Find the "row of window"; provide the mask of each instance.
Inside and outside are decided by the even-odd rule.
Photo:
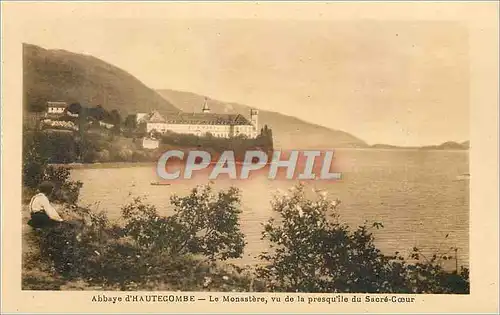
[[[66,108],[50,107],[48,109],[48,113],[63,113],[65,109]]]
[[[207,133],[206,131],[196,130],[187,131],[182,131],[180,132],[172,129],[168,129],[164,127],[160,128],[156,128],[149,126],[151,127],[146,130],[149,132],[155,130],[159,132],[164,133],[170,130],[174,132],[184,133],[193,134],[200,136],[200,135],[204,135]],[[216,137],[229,137],[229,133],[227,132],[208,132],[212,135]],[[234,133],[237,135],[244,133],[248,135],[249,137],[251,131],[247,132],[243,132],[237,131]]]
[[[229,133],[229,128],[225,128],[220,126],[216,126],[192,125],[186,127],[182,126],[171,125],[171,126],[160,124],[157,125],[151,124],[147,128],[151,130],[153,129],[162,130],[171,130],[175,132],[187,132],[201,130],[205,132],[212,132],[210,133],[218,132],[222,132]],[[240,127],[235,129],[235,133],[248,133],[252,132],[252,127]]]
[[[215,130],[219,129],[220,130],[226,130],[230,128],[230,126],[224,125],[200,125],[192,124],[194,125],[174,124],[164,124],[160,123],[158,124],[152,123],[147,124],[150,126],[154,126],[156,128],[166,128],[170,129],[191,130],[201,129],[208,130]],[[235,126],[233,127],[237,130],[250,132],[251,131],[253,127],[251,126]]]

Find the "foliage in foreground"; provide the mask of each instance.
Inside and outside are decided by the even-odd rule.
[[[295,187],[288,195],[277,195],[272,203],[273,210],[279,217],[264,224],[263,238],[271,243],[269,251],[262,253],[261,258],[264,263],[253,271],[225,263],[217,263],[228,259],[242,257],[245,242],[239,226],[240,204],[239,190],[233,188],[216,192],[209,186],[201,186],[192,190],[187,196],[172,196],[173,215],[161,216],[155,208],[138,199],[122,208],[122,224],[111,223],[103,212],[97,213],[73,206],[70,211],[75,220],[45,231],[37,231],[36,239],[40,247],[40,257],[54,268],[56,275],[65,281],[83,281],[89,285],[124,290],[187,290],[316,292],[415,293],[452,293],[465,294],[469,292],[468,268],[450,272],[443,269],[438,255],[426,260],[415,247],[411,257],[412,263],[397,253],[391,256],[385,255],[375,246],[371,229],[381,227],[379,222],[370,227],[361,226],[354,230],[339,222],[337,213],[338,201],[330,201],[323,195],[314,199],[306,198],[302,186]]]
[[[167,217],[159,215],[154,206],[146,205],[139,198],[122,208],[123,225],[112,224],[103,212],[96,214],[87,209],[73,208],[73,220],[46,230],[36,231],[42,257],[53,266],[57,274],[69,281],[82,279],[90,284],[116,287],[120,289],[137,289],[138,284],[142,290],[154,283],[168,284],[169,288],[182,289],[191,288],[195,289],[208,288],[218,283],[218,287],[226,286],[228,290],[243,286],[248,287],[248,277],[242,277],[239,272],[230,271],[216,267],[215,261],[241,257],[245,243],[244,237],[239,228],[239,192],[233,188],[215,194],[209,186],[195,188],[185,197],[173,196],[171,201],[174,208],[174,215]]]
[[[132,238],[137,247],[151,251],[165,253],[177,256],[184,254],[200,254],[212,261],[241,257],[245,245],[243,233],[239,230],[240,200],[239,191],[235,188],[230,188],[226,191],[222,190],[215,194],[210,186],[201,186],[193,189],[188,196],[182,197],[174,195],[171,199],[171,203],[174,207],[174,214],[168,217],[159,216],[154,206],[143,204],[139,198],[132,203],[124,207],[122,213],[126,223],[123,232]]]
[[[303,292],[353,292],[376,293],[469,293],[469,280],[468,269],[463,268],[459,271],[450,272],[444,271],[437,254],[429,260],[422,261],[418,248],[414,248],[411,257],[417,263],[410,264],[398,253],[392,256],[383,255],[374,243],[374,239],[369,227],[363,225],[352,231],[346,225],[339,222],[336,210],[340,201],[331,201],[321,194],[316,200],[305,198],[303,186],[292,188],[289,194],[275,196],[272,205],[273,211],[279,215],[279,222],[273,219],[264,224],[263,239],[269,240],[271,244],[270,252],[262,253],[261,258],[269,264],[258,269],[259,276],[267,281],[271,291]],[[380,228],[382,223],[374,223],[371,228]],[[453,258],[445,255],[444,259]]]

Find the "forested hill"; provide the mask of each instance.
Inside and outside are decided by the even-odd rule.
[[[86,106],[102,105],[107,110],[117,109],[122,115],[134,113],[138,111],[147,111],[155,109],[160,109],[164,111],[179,111],[173,105],[163,98],[155,91],[149,88],[132,75],[121,69],[92,56],[78,54],[63,50],[49,50],[30,44],[23,44],[23,60],[24,108],[30,111],[39,111],[44,110],[47,101],[65,101],[69,103],[76,102]]]

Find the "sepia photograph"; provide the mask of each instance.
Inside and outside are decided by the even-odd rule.
[[[469,293],[468,261],[469,181],[468,155],[468,60],[467,33],[458,23],[268,21],[216,20],[200,21],[97,21],[83,28],[68,21],[55,21],[32,33],[30,42],[23,44],[24,127],[23,132],[23,289],[113,289],[318,292]],[[223,176],[211,181],[203,173],[190,179],[161,180],[154,171],[161,154],[168,150],[205,150],[215,155],[231,149],[236,155],[254,148],[267,152],[333,149],[342,180],[301,181],[295,178],[271,180],[262,174],[244,179]]]
[[[301,18],[301,14],[271,18],[265,15],[248,17],[226,14],[144,16],[123,14],[94,14],[75,6],[73,13],[38,17],[15,28],[22,37],[15,51],[22,64],[21,80],[22,128],[18,125],[21,165],[18,176],[21,187],[19,205],[20,220],[8,223],[20,226],[21,291],[93,291],[88,303],[143,302],[211,302],[246,304],[301,302],[305,304],[364,303],[413,304],[420,295],[469,296],[476,280],[469,275],[478,266],[471,263],[471,182],[475,177],[471,153],[474,147],[472,127],[474,86],[471,32],[467,23],[458,19],[345,19],[322,18],[322,13]],[[165,2],[156,4],[167,11],[184,5]],[[194,292],[218,293],[217,297],[196,298]],[[135,291],[148,291],[154,295],[129,295]],[[269,298],[260,293],[290,293]]]

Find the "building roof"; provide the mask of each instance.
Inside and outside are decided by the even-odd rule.
[[[242,115],[238,114],[228,114],[206,113],[178,113],[169,115],[165,118],[160,114],[156,110],[144,117],[143,121],[151,123],[158,123],[181,124],[204,125],[252,125],[247,118]]]
[[[47,104],[48,107],[65,108],[67,107],[67,103],[66,102],[54,101],[48,101]]]
[[[206,125],[251,125],[251,123],[243,116],[239,114],[228,114],[206,113],[178,113],[180,114],[169,116],[167,118],[167,122],[174,124],[183,124]]]

